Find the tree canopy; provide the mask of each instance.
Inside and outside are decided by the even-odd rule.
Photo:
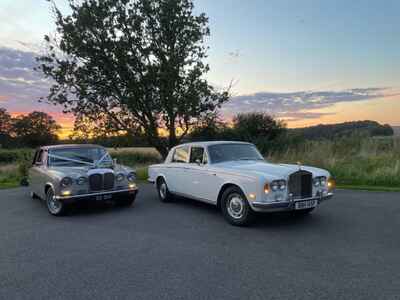
[[[26,146],[35,147],[54,143],[58,140],[57,131],[61,128],[51,116],[43,112],[35,111],[27,115],[23,115],[16,118],[13,123],[13,133],[20,143]]]
[[[192,0],[84,0],[79,4],[75,1],[69,0],[71,14],[64,16],[52,0],[52,5],[55,15],[56,33],[54,37],[45,36],[48,53],[37,58],[39,65],[38,69],[54,82],[47,98],[49,102],[62,105],[66,111],[93,121],[103,120],[100,124],[107,124],[109,131],[124,131],[133,135],[137,133],[144,134],[148,140],[164,157],[167,153],[169,148],[178,143],[203,116],[218,109],[222,103],[228,100],[228,91],[218,91],[208,83],[204,76],[209,70],[209,66],[203,61],[207,58],[205,39],[210,34],[208,19],[204,13],[195,16],[193,10],[194,6]]]

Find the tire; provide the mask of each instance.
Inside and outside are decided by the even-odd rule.
[[[227,222],[233,225],[238,226],[245,226],[251,224],[254,219],[254,213],[249,204],[245,196],[240,188],[234,186],[226,189],[223,194],[221,200],[221,207],[222,213]]]
[[[62,202],[56,199],[55,198],[54,192],[52,188],[49,188],[46,193],[46,205],[48,210],[51,215],[56,216],[61,216],[65,214],[66,212],[66,205]]]
[[[127,207],[131,206],[135,202],[135,198],[137,198],[134,196],[127,196],[127,197],[120,199],[119,198],[116,202],[116,205],[122,207]]]
[[[172,195],[169,191],[168,187],[164,179],[163,178],[159,178],[157,181],[157,189],[159,200],[162,202],[170,202],[173,200],[173,196]]]
[[[295,210],[291,213],[296,217],[301,217],[310,215],[310,213],[316,208],[312,207],[314,208],[310,208],[301,210]]]

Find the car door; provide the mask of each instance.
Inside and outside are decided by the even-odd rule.
[[[171,161],[168,166],[166,170],[167,181],[168,187],[170,191],[175,193],[184,194],[184,185],[186,170],[188,166],[189,154],[189,146],[186,145],[175,148]]]
[[[44,191],[45,163],[44,165],[45,157],[45,151],[42,149],[40,149],[36,151],[32,164],[32,166],[29,171],[29,177],[30,187],[33,192],[37,195],[41,197],[44,197]]]
[[[217,199],[218,189],[220,184],[219,179],[214,172],[210,171],[208,163],[208,156],[206,151],[204,147],[200,146],[192,146],[190,150],[189,166],[186,170],[185,183],[183,186],[185,189],[185,194],[189,195],[194,198],[205,201],[209,202],[216,203]]]

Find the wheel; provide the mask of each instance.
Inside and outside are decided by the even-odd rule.
[[[307,209],[299,210],[295,210],[291,213],[295,216],[300,217],[309,215],[315,208],[309,208]]]
[[[223,192],[221,206],[222,213],[225,218],[230,224],[238,226],[244,226],[248,225],[253,221],[254,217],[254,213],[249,205],[247,200],[240,188],[236,187],[230,187]]]
[[[46,203],[48,210],[51,215],[58,216],[65,214],[66,210],[66,205],[59,200],[55,198],[54,192],[52,188],[50,188],[47,190],[46,197]]]
[[[117,206],[124,207],[128,207],[132,205],[133,205],[133,204],[135,200],[135,196],[130,196],[120,199],[119,198],[116,202]]]
[[[157,180],[157,189],[159,198],[161,202],[168,202],[172,201],[173,197],[171,193],[170,193],[167,185],[164,179],[162,178],[161,178]]]

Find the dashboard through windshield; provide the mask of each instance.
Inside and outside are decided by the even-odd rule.
[[[251,144],[237,144],[231,143],[233,144],[222,144],[210,145],[208,148],[210,159],[212,163],[219,163],[228,161],[249,160],[264,160],[264,159],[255,146]]]

